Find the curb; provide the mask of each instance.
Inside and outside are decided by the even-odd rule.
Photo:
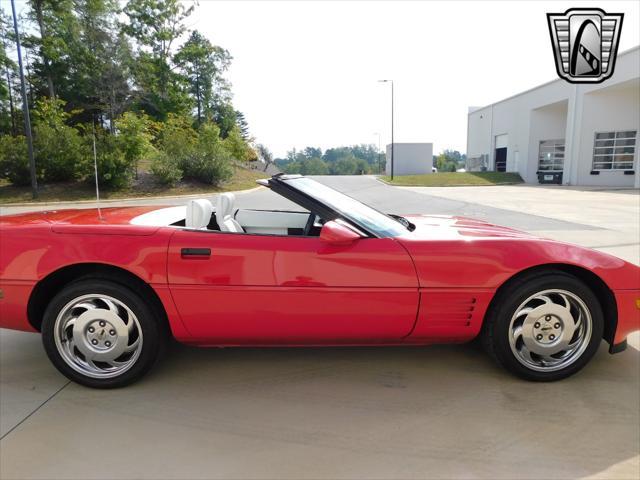
[[[383,181],[387,185],[402,188],[437,188],[460,187],[479,187],[508,186],[521,185],[525,184],[524,182],[514,183],[499,183],[483,185],[458,184],[444,185],[432,185],[428,186],[422,185],[398,185],[387,183]]]
[[[257,186],[249,189],[235,191],[215,192],[204,192],[197,194],[157,196],[132,197],[112,199],[101,199],[99,204],[104,204],[133,201],[154,200],[184,198],[199,198],[216,195],[223,193],[232,193],[237,194],[250,193],[266,187],[261,186]],[[94,200],[75,200],[48,202],[32,202],[10,203],[0,203],[0,208],[38,206],[49,206],[73,204],[95,204],[97,200],[93,199]]]
[[[382,179],[376,176],[377,181],[387,186],[397,187],[402,188],[436,188],[459,187],[478,187],[501,186],[518,185],[522,185],[527,184],[524,182],[507,182],[491,184],[486,185],[468,184],[462,184],[440,185],[399,185],[393,184]]]

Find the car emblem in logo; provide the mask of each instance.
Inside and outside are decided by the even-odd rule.
[[[556,62],[556,69],[559,76],[571,83],[600,83],[612,76],[614,70],[620,33],[624,14],[608,14],[600,9],[575,8],[567,10],[564,14],[558,13],[547,14],[550,34]]]

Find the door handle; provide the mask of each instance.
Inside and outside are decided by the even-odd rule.
[[[181,248],[181,257],[211,257],[211,248]]]

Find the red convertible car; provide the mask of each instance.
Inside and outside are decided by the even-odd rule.
[[[258,182],[299,205],[304,211],[235,209],[233,194],[219,194],[215,208],[208,200],[193,200],[185,207],[136,207],[42,212],[0,217],[0,327],[41,333],[45,350],[56,367],[71,380],[92,387],[118,387],[139,379],[159,358],[170,336],[183,343],[205,346],[417,345],[468,341],[479,337],[489,354],[510,371],[528,380],[558,380],[579,371],[594,355],[602,339],[609,342],[611,354],[625,349],[627,334],[640,328],[640,268],[607,254],[467,218],[417,215],[403,216],[384,214],[307,177],[279,175]]]

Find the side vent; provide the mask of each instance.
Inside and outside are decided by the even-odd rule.
[[[456,293],[440,293],[436,294],[423,294],[421,302],[422,318],[426,326],[457,326],[470,327],[473,318],[477,300],[476,298]]]
[[[441,289],[434,288],[421,290],[420,307],[416,325],[410,336],[416,339],[428,339],[432,341],[463,342],[474,338],[480,330],[485,313],[494,292],[488,289]]]

